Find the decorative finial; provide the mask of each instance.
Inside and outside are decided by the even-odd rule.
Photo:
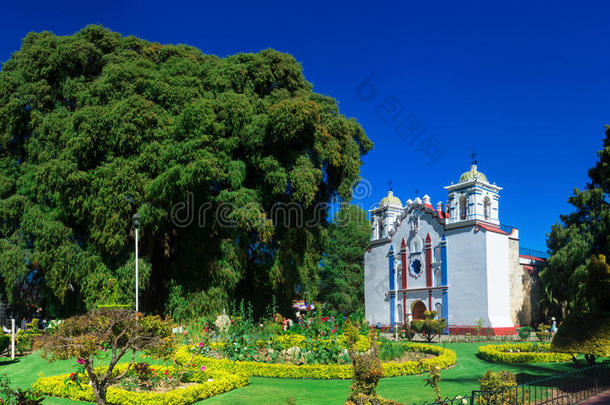
[[[419,191],[417,188],[415,191],[416,197],[419,197]]]
[[[478,162],[476,158],[477,155],[475,151],[473,151],[471,155],[471,159],[472,165],[476,165]]]
[[[393,191],[392,186],[392,180],[390,180],[388,181],[389,191]]]

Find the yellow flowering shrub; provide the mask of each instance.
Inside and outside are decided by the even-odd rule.
[[[485,345],[478,348],[478,357],[491,362],[506,363],[530,363],[553,362],[567,362],[571,360],[571,355],[562,353],[550,352],[550,344],[526,343],[515,343],[513,344]]]
[[[250,377],[242,373],[231,373],[221,370],[210,370],[205,375],[213,381],[206,381],[194,384],[184,388],[178,388],[164,393],[146,392],[134,392],[110,386],[107,393],[107,403],[122,405],[186,405],[247,385]],[[39,378],[33,385],[33,389],[45,395],[83,401],[95,401],[92,388],[87,384],[82,384],[82,389],[75,384],[65,384],[64,382],[70,374],[64,374],[55,376]],[[173,371],[173,367],[154,366],[160,371]],[[125,369],[126,364],[120,364],[115,370],[119,372]],[[88,380],[83,374],[82,379]]]
[[[178,364],[193,364],[197,367],[204,365],[212,369],[230,372],[243,372],[250,376],[282,378],[331,379],[352,379],[352,365],[328,365],[320,364],[302,365],[280,364],[249,361],[233,361],[226,359],[219,359],[193,354],[190,346],[182,346],[176,351],[175,360]],[[454,351],[438,346],[428,344],[404,343],[412,351],[433,354],[437,356],[419,361],[397,362],[383,362],[384,377],[386,377],[423,373],[435,366],[446,368],[456,363],[457,357]],[[365,342],[359,342],[364,348]],[[367,344],[371,344],[366,339]]]

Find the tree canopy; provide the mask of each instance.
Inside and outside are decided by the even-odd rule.
[[[364,252],[370,240],[371,230],[370,223],[367,218],[367,213],[361,208],[355,205],[345,205],[334,215],[333,222],[329,225],[327,241],[325,245],[322,263],[323,268],[321,281],[320,298],[332,309],[347,315],[360,311],[364,312]]]
[[[57,36],[50,32],[30,33],[0,72],[0,272],[2,292],[11,304],[37,304],[59,316],[94,307],[108,278],[118,278],[123,302],[133,302],[134,267],[132,214],[141,213],[140,266],[141,299],[147,311],[166,311],[178,318],[217,313],[234,299],[246,298],[259,305],[275,295],[286,304],[296,291],[306,297],[316,296],[320,258],[326,232],[327,204],[333,197],[349,202],[353,184],[358,181],[361,159],[373,146],[358,123],[341,115],[334,99],[314,93],[293,56],[271,50],[220,58],[186,45],[163,45],[119,34],[99,26],[89,26],[71,36]]]
[[[547,240],[547,245],[551,253],[546,269],[541,272],[541,304],[554,316],[565,317],[570,311],[610,312],[610,266],[605,262],[610,253],[610,127],[607,127],[604,148],[598,152],[598,160],[595,167],[589,170],[590,182],[584,190],[575,189],[573,195],[567,200],[575,208],[574,212],[560,216],[561,223],[554,224]]]

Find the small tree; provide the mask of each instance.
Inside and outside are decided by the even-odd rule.
[[[446,323],[445,319],[434,319],[436,315],[436,311],[425,311],[424,314],[425,320],[415,320],[411,321],[411,325],[412,329],[418,333],[420,333],[426,338],[427,342],[431,342],[436,336],[442,334],[446,327]]]
[[[479,318],[475,320],[475,324],[474,328],[477,334],[477,338],[481,336],[481,333],[485,324],[485,321],[481,318]]]
[[[436,397],[436,402],[442,402],[442,397],[440,389],[441,372],[441,368],[438,366],[432,366],[429,371],[428,375],[424,381],[426,386],[428,386],[434,389]]]
[[[106,398],[107,388],[124,377],[134,364],[136,351],[143,351],[158,357],[167,357],[174,349],[174,338],[172,332],[173,322],[169,319],[162,319],[158,316],[144,316],[131,310],[116,308],[101,308],[82,315],[67,319],[62,323],[51,333],[43,338],[39,343],[45,358],[50,361],[74,358],[83,366],[90,380],[96,401],[100,405],[106,404]],[[106,369],[101,371],[95,371],[95,360],[106,350],[112,351],[110,361]],[[128,351],[132,352],[131,359],[126,369],[121,373],[112,373],[118,362]]]
[[[383,375],[383,368],[378,351],[377,336],[374,330],[370,329],[369,336],[371,343],[371,348],[367,351],[363,353],[355,351],[355,344],[357,340],[357,334],[354,332],[355,328],[349,323],[346,333],[348,339],[349,351],[353,372],[353,381],[351,385],[351,393],[345,403],[347,405],[376,405],[380,404],[389,405],[400,405],[399,403],[379,397],[376,391],[379,381]]]
[[[606,313],[578,313],[571,313],[560,326],[552,341],[551,350],[557,352],[567,353],[571,354],[574,362],[580,367],[576,354],[583,354],[589,366],[593,366],[597,357],[610,357],[610,314]]]

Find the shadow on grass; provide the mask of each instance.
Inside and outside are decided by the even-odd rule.
[[[0,366],[3,366],[18,363],[20,360],[16,358],[16,359],[12,360],[14,359],[3,360],[5,359],[0,360]]]

